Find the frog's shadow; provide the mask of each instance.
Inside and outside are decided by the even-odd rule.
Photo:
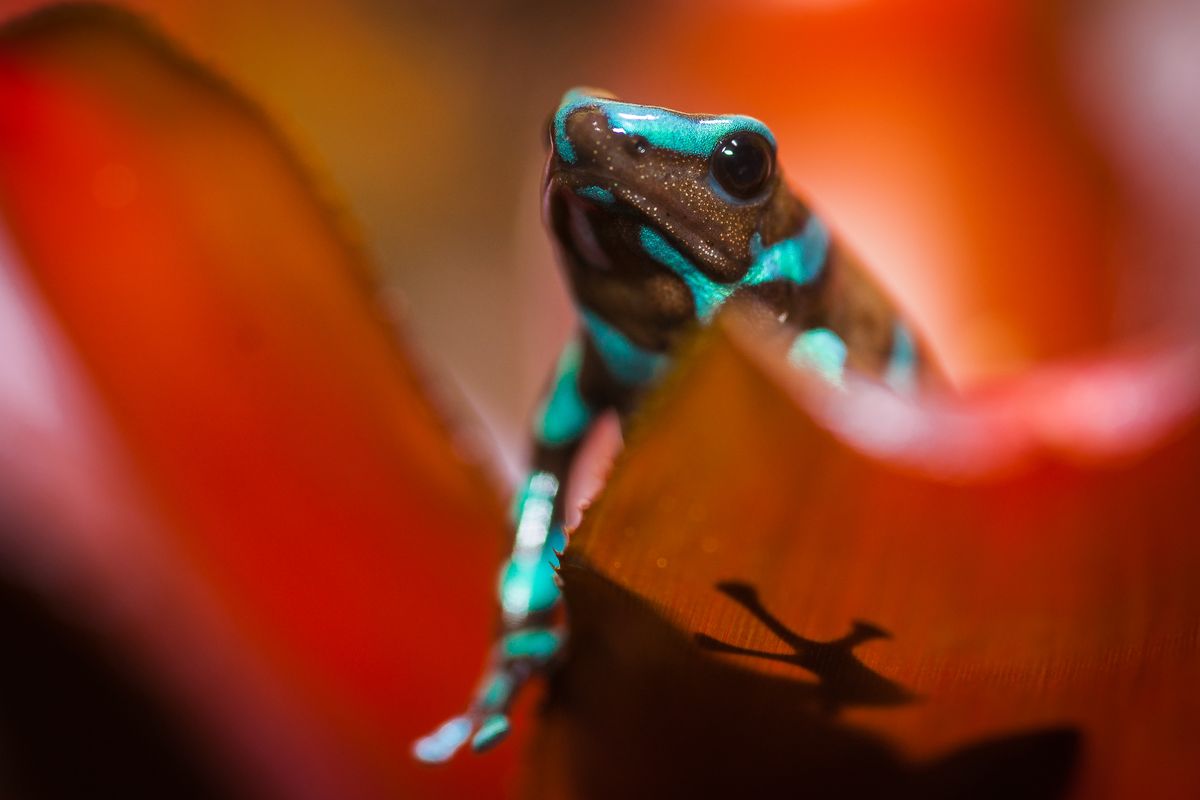
[[[899,706],[917,699],[907,689],[868,668],[851,651],[861,643],[888,635],[868,622],[855,623],[848,635],[830,642],[815,642],[796,635],[762,606],[752,588],[741,584],[720,584],[717,589],[746,609],[794,651],[788,654],[750,652],[702,635],[688,635],[639,598],[576,560],[562,570],[572,632],[566,660],[552,681],[535,747],[535,757],[569,753],[565,772],[572,796],[580,798],[639,797],[671,798],[808,796],[918,798],[1056,798],[1065,794],[1078,757],[1079,733],[1072,728],[1044,728],[972,743],[929,763],[909,761],[881,735],[846,723],[838,712],[849,706]],[[796,679],[746,668],[739,660],[713,657],[709,649],[790,662],[818,677]],[[531,792],[530,797],[558,797],[562,786]]]
[[[838,639],[826,642],[815,641],[798,635],[771,613],[762,603],[755,588],[745,583],[729,581],[717,584],[716,588],[746,610],[792,650],[788,653],[752,650],[723,642],[702,633],[694,633],[694,640],[702,649],[720,653],[738,655],[791,664],[814,674],[819,680],[812,683],[797,681],[802,686],[811,686],[818,712],[833,716],[846,706],[886,706],[907,704],[916,698],[912,693],[866,666],[853,652],[856,647],[871,640],[891,637],[888,632],[872,623],[856,620],[847,634]]]

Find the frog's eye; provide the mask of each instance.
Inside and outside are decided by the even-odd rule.
[[[752,200],[766,188],[774,170],[774,155],[772,146],[765,137],[752,131],[739,131],[725,137],[715,148],[711,157],[711,174],[721,188],[736,200]]]

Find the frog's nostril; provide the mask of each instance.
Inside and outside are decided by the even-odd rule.
[[[650,143],[645,137],[638,135],[631,135],[626,138],[625,146],[626,152],[631,156],[636,158],[645,155],[650,149]]]
[[[605,113],[596,106],[572,106],[568,105],[559,108],[554,117],[553,143],[555,152],[566,164],[575,164],[578,156],[586,156],[604,136],[608,134],[609,127]]]

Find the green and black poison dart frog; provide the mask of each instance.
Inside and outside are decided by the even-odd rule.
[[[574,456],[598,415],[613,408],[625,419],[665,370],[676,342],[733,298],[763,307],[792,334],[789,358],[814,368],[836,383],[846,368],[882,379],[901,392],[918,384],[925,370],[918,341],[847,250],[831,239],[828,228],[787,188],[777,167],[775,138],[764,124],[750,117],[683,114],[657,107],[624,103],[603,92],[575,89],[566,94],[549,123],[549,151],[544,178],[543,212],[580,316],[579,331],[563,350],[533,424],[533,464],[514,505],[515,545],[499,582],[503,627],[481,686],[465,714],[452,719],[413,746],[418,760],[444,762],[468,741],[476,751],[491,747],[507,733],[509,703],[524,683],[552,662],[564,639],[555,570],[565,542],[563,529],[565,484]]]

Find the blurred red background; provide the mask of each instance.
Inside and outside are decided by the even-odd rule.
[[[700,111],[734,110],[760,116],[777,132],[789,180],[824,212],[922,322],[955,379],[972,382],[1096,346],[1151,325],[1162,309],[1128,306],[1144,293],[1123,278],[1147,247],[1130,229],[1136,222],[1112,129],[1098,125],[1096,104],[1144,101],[1115,92],[1114,78],[1138,67],[1128,36],[1104,38],[1106,28],[1135,29],[1128,17],[1177,19],[1186,4],[1118,2],[883,0],[737,3],[615,3],[580,7],[533,1],[242,3],[146,0],[121,4],[147,14],[185,48],[262,103],[342,202],[381,276],[385,299],[403,314],[415,343],[496,440],[510,470],[518,457],[525,417],[571,315],[542,233],[536,200],[543,122],[565,87],[580,83],[604,86],[629,99]],[[0,5],[11,14],[43,3],[7,1]],[[1107,111],[1119,121],[1146,111]]]
[[[226,734],[242,719],[238,741],[215,747],[218,762],[238,751],[257,784],[286,794],[484,796],[514,785],[519,745],[440,773],[415,769],[406,744],[460,702],[486,646],[491,574],[500,556],[502,478],[520,464],[524,420],[572,317],[537,216],[542,124],[564,88],[600,84],[634,101],[757,115],[776,131],[789,178],[856,247],[918,320],[953,379],[965,387],[1140,338],[1194,334],[1197,236],[1192,230],[1195,100],[1189,37],[1200,21],[1186,3],[897,0],[744,3],[354,2],[146,2],[126,3],[260,104],[302,156],[338,221],[324,217],[288,158],[217,95],[182,99],[150,72],[76,44],[6,55],[3,185],[11,278],[7,290],[0,474],[13,531],[54,528],[56,536],[8,535],[13,575],[133,654],[137,670],[169,674],[158,690],[187,694],[192,722]],[[152,217],[125,218],[131,164]],[[395,351],[377,306],[397,317],[407,348]],[[153,272],[165,262],[187,265],[179,282]],[[82,181],[108,218],[71,193]],[[3,2],[10,17],[42,4]],[[230,320],[254,323],[229,342]],[[364,253],[344,246],[347,228]]]

